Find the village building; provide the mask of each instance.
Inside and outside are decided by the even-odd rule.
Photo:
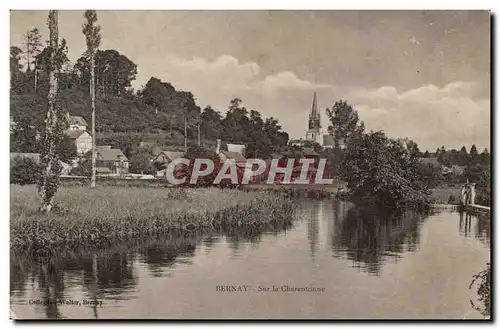
[[[68,113],[66,117],[69,125],[68,131],[83,131],[87,130],[88,125],[84,118],[80,116],[72,116]]]
[[[158,177],[162,177],[166,176],[167,170],[168,165],[173,161],[181,158],[184,156],[184,152],[163,150],[159,147],[155,146],[152,151],[153,157],[151,161],[156,169],[155,175]]]
[[[246,156],[246,146],[242,144],[230,144],[228,143],[226,147],[227,147],[227,151],[231,152],[235,152],[240,154],[244,156]]]
[[[66,136],[68,136],[74,142],[76,149],[78,155],[81,156],[92,150],[92,136],[86,131],[80,131],[74,130],[76,131],[68,131],[66,132]]]
[[[246,146],[242,144],[226,144],[225,148],[226,150],[222,149],[222,139],[217,139],[215,154],[219,157],[221,163],[225,163],[228,160],[235,163],[239,168],[243,169],[246,167],[247,161],[245,157],[245,152]]]
[[[66,129],[66,134],[70,139],[74,141],[76,149],[78,155],[81,156],[92,150],[92,136],[87,130],[88,125],[84,118],[80,116],[71,116],[67,113],[66,118],[69,126],[67,130]]]
[[[104,174],[124,174],[128,173],[129,165],[129,160],[123,153],[120,149],[112,149],[111,146],[96,146],[96,169],[97,173]]]
[[[236,166],[241,168],[245,168],[247,163],[247,160],[241,153],[228,151],[221,151],[218,155],[220,159],[221,163],[223,163],[227,161],[230,161],[236,164]]]

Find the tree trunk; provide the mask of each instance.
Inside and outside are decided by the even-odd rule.
[[[91,73],[90,90],[92,106],[92,168],[90,188],[94,188],[96,185],[96,142],[95,111],[95,53],[96,52],[92,51],[91,58]]]
[[[48,22],[50,37],[49,41],[51,48],[49,78],[48,105],[44,142],[41,161],[44,166],[39,187],[39,193],[41,200],[40,211],[49,213],[53,206],[54,197],[58,187],[59,180],[60,168],[56,151],[56,144],[58,137],[58,120],[57,97],[58,87],[57,72],[58,68],[56,63],[56,59],[58,47],[58,14],[56,10],[49,11],[49,18]]]

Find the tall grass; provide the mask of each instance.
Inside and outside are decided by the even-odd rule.
[[[11,185],[11,248],[68,247],[90,246],[99,248],[132,238],[142,238],[154,235],[163,235],[175,232],[191,232],[196,230],[215,229],[233,230],[250,229],[266,224],[290,221],[293,213],[293,203],[278,196],[263,192],[247,192],[235,190],[223,190],[215,188],[201,189],[162,189],[140,188],[99,187],[92,189],[85,187],[61,187],[56,196],[57,201],[52,212],[48,214],[41,214],[36,211],[39,203],[36,187]]]

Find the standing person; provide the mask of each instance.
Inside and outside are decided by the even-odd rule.
[[[460,201],[461,205],[465,205],[466,203],[466,186],[464,183],[461,187],[460,192]]]

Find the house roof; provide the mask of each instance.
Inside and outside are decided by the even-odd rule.
[[[325,134],[324,136],[323,134],[323,145],[328,146],[334,146],[335,144],[334,136],[333,136],[329,134]]]
[[[225,155],[228,159],[235,159],[237,163],[238,162],[246,162],[246,158],[241,154],[237,152],[225,151],[221,151],[220,153]]]
[[[68,121],[69,124],[72,125],[76,125],[83,126],[87,127],[88,125],[84,118],[80,116],[69,116]]]
[[[172,161],[176,159],[181,158],[184,156],[184,152],[176,151],[172,151],[162,150],[162,149],[158,147],[154,147],[152,151],[151,152],[153,156],[154,157],[152,161],[155,161],[159,156],[163,154],[164,155],[169,159]]]
[[[97,150],[97,158],[98,160],[107,161],[118,161],[122,160],[124,161],[128,161],[127,157],[126,157],[120,149],[100,149],[102,150]]]
[[[66,135],[70,138],[72,139],[76,139],[80,137],[82,134],[86,133],[90,135],[87,131],[69,130],[70,131],[66,131]]]
[[[440,167],[441,165],[436,157],[426,158],[420,157],[419,159],[422,163],[426,164],[430,164],[436,167]]]
[[[304,149],[303,147],[303,152],[304,156],[313,156],[318,157],[321,155],[316,152],[315,152],[313,148],[305,147]]]
[[[182,158],[184,156],[184,152],[172,151],[162,151],[162,153],[166,155],[170,160],[174,160],[180,158]]]
[[[156,157],[157,156],[161,153],[165,151],[163,150],[157,145],[156,145],[154,146],[153,146],[151,150],[151,154]]]

